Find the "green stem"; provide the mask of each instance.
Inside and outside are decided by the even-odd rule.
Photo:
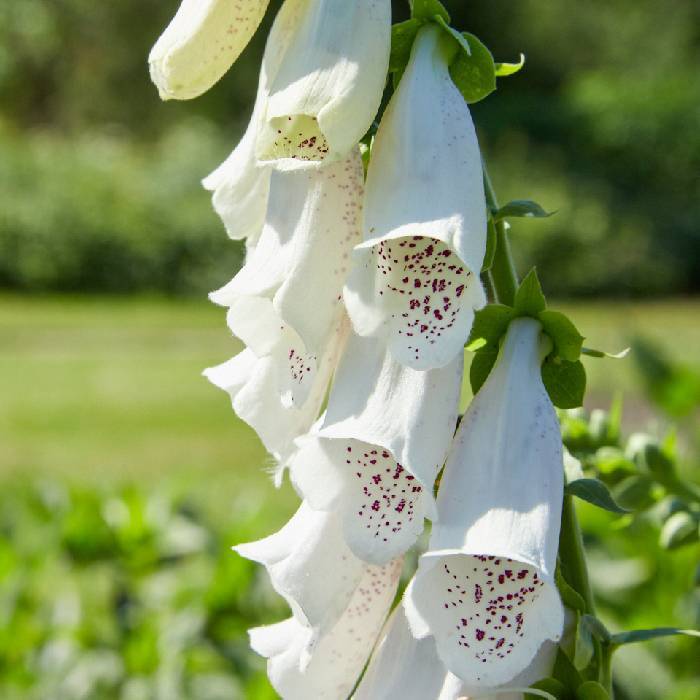
[[[614,697],[612,670],[612,661],[613,649],[610,644],[601,644],[601,650],[599,668],[599,681],[606,691],[612,700]]]
[[[490,217],[488,225],[490,235],[495,237],[496,245],[493,261],[489,274],[495,293],[498,302],[508,305],[513,305],[518,283],[518,278],[513,259],[506,225],[504,220],[494,224]],[[483,169],[486,200],[489,211],[494,213],[498,208],[498,200],[484,163]]]

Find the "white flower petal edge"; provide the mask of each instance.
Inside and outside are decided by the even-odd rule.
[[[343,158],[359,141],[370,126],[381,101],[389,59],[391,27],[391,0],[306,0],[282,66],[272,82],[263,125],[257,140],[257,155],[260,161],[272,162],[279,168],[315,167],[321,163]]]
[[[301,506],[287,524],[279,531],[259,541],[238,545],[232,549],[244,557],[262,564],[266,567],[274,589],[287,600],[296,618],[309,627],[318,635],[323,635],[330,631],[343,613],[363,574],[366,565],[351,553],[343,540],[339,519],[336,515],[312,509],[303,501]]]
[[[245,238],[254,243],[262,230],[268,205],[271,167],[258,163],[255,153],[255,145],[268,100],[270,84],[279,70],[287,47],[294,37],[296,27],[303,9],[303,0],[287,0],[283,4],[274,21],[267,40],[259,78],[256,98],[251,118],[242,139],[227,159],[202,181],[204,188],[213,192],[212,201],[215,210],[222,220],[229,236],[236,240]]]
[[[541,352],[548,339],[541,335],[539,322],[525,317],[512,322],[494,368],[463,418],[448,459],[437,500],[439,519],[432,532],[428,552],[421,557],[417,574],[403,598],[407,616],[415,637],[434,636],[440,658],[472,694],[508,683],[529,664],[543,641],[560,639],[564,621],[563,607],[554,581],[563,489],[562,444],[556,414],[543,385],[540,372]]]
[[[341,352],[348,334],[349,326],[346,317],[342,315],[320,360],[306,399],[300,406],[294,405],[279,393],[284,384],[286,371],[283,363],[293,346],[289,344],[290,336],[287,328],[281,330],[279,340],[270,354],[259,357],[250,349],[246,349],[227,362],[204,371],[204,375],[216,386],[224,390],[230,395],[233,408],[237,415],[255,430],[266,448],[276,460],[275,483],[280,485],[285,465],[296,449],[293,441],[310,430],[318,416]]]
[[[254,651],[268,659],[268,675],[272,685],[281,697],[287,700],[342,700],[348,697],[359,677],[377,639],[394,597],[402,568],[402,559],[397,559],[383,566],[365,565],[362,576],[348,604],[337,622],[326,635],[318,635],[294,616],[278,624],[250,630],[251,645]]]
[[[374,652],[366,672],[352,700],[375,700],[381,698],[407,700],[461,700],[468,695],[460,679],[448,671],[438,656],[433,637],[416,639],[411,633],[403,606],[399,605],[394,611],[383,632],[381,640]],[[551,642],[545,642],[538,651],[530,666],[511,682],[510,687],[524,688],[550,675],[553,668],[557,645]],[[479,695],[480,700],[523,700],[523,694],[500,689],[497,695]]]
[[[351,250],[360,238],[360,211],[362,196],[362,167],[359,149],[355,148],[345,160],[316,171],[293,174],[274,172],[266,223],[257,245],[249,247],[246,263],[232,281],[211,295],[212,300],[229,307],[228,319],[231,330],[260,357],[280,351],[280,392],[285,403],[303,405],[317,370],[317,365],[343,313],[342,287],[346,279]]]
[[[435,518],[435,510],[432,492],[435,478],[444,461],[456,423],[462,375],[462,357],[437,370],[419,372],[397,363],[378,339],[351,336],[337,371],[321,429],[297,440],[299,450],[290,461],[291,476],[296,487],[314,508],[336,511],[341,515],[346,543],[359,558],[374,563],[383,563],[408,549],[422,531],[425,517]]]
[[[345,290],[345,301],[356,333],[384,337],[397,361],[420,370],[443,366],[461,352],[473,321],[474,311],[486,302],[479,276],[486,248],[486,211],[481,161],[475,130],[467,105],[450,78],[442,30],[433,25],[421,30],[413,47],[410,62],[383,117],[374,143],[367,178],[364,211],[364,242],[355,252],[355,265]]]
[[[152,79],[162,99],[188,99],[196,97],[209,89],[224,75],[247,45],[264,16],[269,0],[183,0],[177,12],[168,26],[152,48],[148,59]]]

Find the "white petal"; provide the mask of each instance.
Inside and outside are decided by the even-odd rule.
[[[447,700],[447,696],[440,695],[448,673],[437,655],[434,642],[431,638],[418,640],[412,636],[404,613],[403,606],[399,605],[392,614],[382,641],[375,651],[367,670],[356,692],[353,696],[353,700],[425,700],[434,699]],[[455,700],[460,695],[454,694],[449,700]]]
[[[433,25],[421,30],[413,48],[411,60],[384,115],[374,143],[367,178],[364,243],[356,251],[356,264],[345,291],[345,301],[357,334],[384,336],[397,360],[420,370],[444,365],[460,353],[472,325],[474,310],[484,305],[485,297],[479,279],[486,243],[486,212],[480,155],[474,127],[467,105],[450,79],[441,30]]]
[[[151,77],[158,89],[162,99],[190,99],[203,93],[218,81],[236,60],[255,32],[267,9],[268,0],[183,0],[175,16],[151,50],[149,57]]]
[[[305,400],[300,406],[283,400],[282,390],[289,378],[279,374],[285,369],[278,354],[258,357],[248,348],[231,360],[217,367],[208,369],[204,373],[213,383],[230,394],[235,412],[255,430],[266,448],[280,464],[277,480],[281,479],[282,469],[295,449],[294,439],[308,432],[318,416],[340,353],[347,337],[347,323],[342,317],[321,359]],[[291,368],[287,366],[286,372],[290,372]]]
[[[349,341],[336,375],[320,433],[298,440],[299,450],[291,462],[292,478],[297,487],[314,508],[335,509],[342,514],[345,538],[353,553],[366,561],[383,563],[408,549],[422,531],[424,517],[435,517],[432,491],[435,478],[444,461],[456,422],[462,372],[461,358],[438,370],[419,372],[398,364],[377,340],[353,336]]]
[[[362,576],[365,565],[350,552],[343,540],[339,519],[333,514],[313,510],[303,502],[296,514],[280,531],[260,541],[239,545],[233,548],[243,556],[266,566],[275,590],[287,600],[295,614],[306,626],[313,628],[317,635],[323,635],[330,631],[345,610]]]
[[[401,560],[396,560],[382,567],[368,565],[345,611],[331,631],[324,635],[315,635],[310,629],[294,618],[270,627],[251,630],[251,643],[255,651],[268,658],[268,675],[275,690],[286,700],[343,700],[347,698],[360,675],[374,645],[395,594],[402,566]],[[276,637],[283,641],[285,646],[277,641]]]
[[[236,240],[246,238],[255,241],[261,232],[267,211],[270,186],[270,168],[258,163],[255,153],[255,145],[261,121],[265,113],[269,92],[269,86],[280,67],[284,54],[291,39],[303,8],[302,0],[288,0],[282,6],[276,17],[268,37],[259,78],[257,93],[252,115],[243,138],[225,162],[203,180],[204,188],[214,192],[212,199],[214,208],[221,218],[230,237]]]
[[[300,16],[294,38],[285,54],[282,66],[271,85],[264,126],[258,139],[257,154],[261,161],[274,161],[277,167],[290,168],[343,158],[358,142],[370,126],[380,104],[388,65],[390,46],[391,8],[389,0],[310,0],[304,4],[305,12]]]
[[[417,574],[405,597],[407,616],[415,636],[434,635],[440,657],[449,669],[462,679],[471,692],[507,684],[529,664],[544,640],[559,640],[563,625],[563,609],[553,578],[558,543],[563,487],[562,449],[558,421],[540,376],[540,323],[528,318],[512,322],[494,369],[466,412],[447,462],[438,497],[439,520],[433,528],[429,550],[421,559]]]

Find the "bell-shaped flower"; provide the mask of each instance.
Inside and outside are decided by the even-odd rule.
[[[375,700],[381,698],[407,700],[467,700],[467,690],[460,679],[448,671],[438,656],[434,639],[430,637],[418,639],[412,635],[403,606],[399,605],[392,613],[361,682],[353,696],[353,700]],[[538,681],[551,675],[558,645],[546,641],[540,648],[530,665],[509,684],[510,688],[523,689]],[[506,688],[494,689],[494,694],[479,694],[480,700],[523,700],[523,694],[518,690],[511,692]]]
[[[235,61],[253,36],[265,13],[269,0],[182,0],[180,7],[168,26],[152,48],[149,57],[150,73],[162,99],[188,99],[196,97],[209,89],[221,78]]]
[[[446,456],[456,423],[462,374],[462,356],[441,369],[419,372],[397,363],[379,340],[354,336],[349,340],[335,377],[322,426],[297,441],[299,450],[290,461],[291,479],[313,508],[339,512],[345,539],[352,551],[363,560],[374,563],[384,563],[407,550],[423,530],[425,517],[434,518],[433,484]]]
[[[268,675],[272,685],[279,695],[286,700],[343,700],[348,697],[359,678],[383,625],[396,592],[402,566],[402,559],[396,559],[383,566],[365,564],[360,578],[342,613],[332,628],[321,635],[294,615],[283,622],[250,630],[251,645],[254,651],[268,659]],[[318,588],[322,588],[323,580],[318,582]]]
[[[416,575],[404,598],[405,611],[415,637],[434,636],[439,656],[448,669],[462,680],[470,695],[482,693],[484,689],[507,685],[529,665],[544,640],[559,640],[564,621],[562,604],[554,581],[563,491],[562,443],[556,414],[541,380],[540,363],[549,339],[541,334],[540,323],[527,317],[512,321],[494,368],[466,412],[448,458],[437,499],[438,520],[433,528],[428,552],[421,557]]]
[[[227,159],[202,181],[204,188],[213,192],[212,201],[215,210],[221,218],[230,237],[236,240],[247,238],[248,242],[254,244],[263,228],[268,205],[271,166],[258,163],[255,152],[255,146],[269,95],[270,84],[281,67],[283,58],[289,44],[293,40],[304,4],[298,0],[285,1],[275,18],[268,37],[260,71],[256,98],[252,115],[242,139]]]
[[[335,334],[344,311],[342,301],[342,288],[347,276],[351,251],[360,238],[360,222],[363,174],[359,151],[356,147],[346,159],[319,170],[300,173],[273,173],[266,223],[258,242],[249,248],[246,263],[232,281],[210,296],[214,301],[229,307],[228,319],[232,331],[247,344],[257,357],[278,355],[280,384],[279,392],[285,405],[303,405],[313,385],[319,361]]]
[[[266,310],[271,318],[278,318],[278,336],[269,345],[269,353],[258,355],[252,348],[247,348],[225,363],[205,370],[204,374],[214,385],[229,393],[235,413],[256,431],[267,451],[271,453],[276,461],[275,482],[280,485],[284,466],[295,451],[294,440],[310,430],[318,418],[334,371],[347,338],[349,329],[346,317],[342,314],[333,329],[324,352],[317,360],[313,380],[304,384],[307,391],[305,401],[295,404],[283,392],[293,370],[293,354],[303,352],[303,346],[297,334],[275,315],[270,301],[265,299],[253,299],[261,316]]]
[[[333,513],[313,510],[303,501],[296,513],[281,530],[259,541],[235,546],[234,550],[246,558],[264,565],[269,575],[274,589],[285,598],[297,619],[320,636],[328,633],[342,615],[362,577],[366,564],[352,554],[344,541],[338,516]]]
[[[262,161],[270,161],[280,168],[293,168],[341,159],[356,145],[371,125],[381,101],[389,61],[391,26],[391,0],[286,0],[300,8],[296,25],[290,31],[292,35],[280,69],[270,83],[270,93],[257,143],[257,156]]]
[[[481,161],[475,130],[468,107],[449,76],[450,45],[445,43],[445,33],[433,24],[421,29],[413,46],[410,61],[382,119],[373,147],[367,177],[364,210],[364,243],[355,251],[355,264],[345,291],[345,301],[355,330],[359,335],[383,337],[397,361],[420,370],[443,366],[460,354],[473,322],[474,311],[486,302],[479,276],[486,248],[486,211]]]

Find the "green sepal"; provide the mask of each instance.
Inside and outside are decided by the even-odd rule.
[[[595,646],[591,629],[587,621],[587,616],[578,614],[577,621],[575,643],[573,663],[578,670],[583,671],[589,666],[595,655]]]
[[[430,21],[437,17],[443,19],[446,23],[450,23],[450,16],[443,4],[437,0],[412,0],[411,5],[411,17],[424,22]]]
[[[389,72],[403,72],[409,60],[412,47],[419,29],[423,24],[420,20],[413,18],[392,26],[391,35],[391,49],[389,63]]]
[[[579,686],[576,691],[576,700],[609,700],[609,695],[602,685],[595,681],[587,681]]]
[[[623,508],[616,502],[605,483],[595,478],[581,478],[570,482],[565,487],[565,493],[583,500],[609,512],[620,514],[624,514],[630,511]]]
[[[434,17],[435,23],[439,25],[456,43],[467,56],[471,56],[472,52],[469,43],[463,34],[449,25],[440,15]]]
[[[561,359],[573,362],[579,359],[584,338],[578,331],[576,327],[573,323],[565,314],[556,311],[544,310],[539,315],[539,319],[542,324],[544,330],[551,339],[554,345],[555,352]]]
[[[700,538],[700,534],[698,530],[698,520],[690,513],[686,511],[681,511],[672,514],[664,524],[659,537],[659,543],[664,549],[671,550],[679,548],[685,545],[697,542]]]
[[[450,74],[453,81],[467,103],[472,104],[483,99],[496,89],[496,82],[495,65],[491,51],[475,36],[468,33],[462,33],[461,36],[470,49],[469,55],[465,50],[459,51],[450,64]]]
[[[700,638],[700,631],[689,629],[683,629],[672,627],[662,627],[664,628],[645,629],[628,631],[612,635],[610,641],[613,646],[617,647],[628,644],[647,641],[658,638],[671,636],[682,635]]]
[[[520,71],[525,66],[525,55],[521,53],[520,58],[518,63],[499,62],[495,64],[495,73],[497,77],[508,77]]]
[[[557,650],[552,676],[565,686],[565,688],[573,690],[579,687],[583,681],[581,674],[560,646]]]
[[[536,269],[533,267],[523,280],[515,294],[514,307],[519,316],[531,316],[537,319],[541,312],[545,310],[546,306],[546,302],[537,274]]]
[[[582,405],[586,386],[586,376],[585,369],[580,361],[570,362],[549,356],[542,365],[542,379],[546,389],[554,405],[563,409],[575,408]]]
[[[510,323],[515,317],[515,310],[509,306],[498,304],[490,304],[476,312],[467,347],[478,339],[484,339],[489,345],[498,345],[499,340],[506,332]]]
[[[477,351],[472,360],[470,368],[470,382],[473,394],[477,393],[485,381],[494,365],[498,356],[500,346],[488,344]]]
[[[498,221],[509,218],[547,218],[552,216],[557,212],[548,212],[537,203],[531,200],[513,200],[501,207],[493,213],[494,220]]]

